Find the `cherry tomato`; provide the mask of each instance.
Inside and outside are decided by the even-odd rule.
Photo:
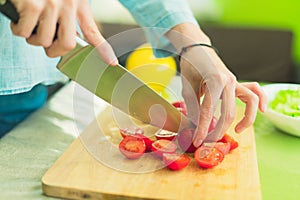
[[[157,140],[163,139],[170,140],[170,141],[174,140],[177,135],[177,133],[161,129],[159,130],[155,133],[155,136]]]
[[[152,151],[157,155],[160,157],[162,157],[162,154],[165,153],[175,153],[177,148],[176,144],[172,141],[171,141],[164,139],[159,139],[161,140],[156,140],[156,141],[152,143]]]
[[[235,141],[233,137],[226,133],[224,135],[218,142],[229,143],[230,145],[230,150],[228,151],[231,151],[237,148],[239,145],[237,141]]]
[[[216,143],[203,143],[202,146],[209,147],[214,147],[220,151],[225,155],[229,153],[230,149],[230,144],[228,143],[218,142]]]
[[[130,159],[136,159],[140,157],[144,154],[146,150],[146,146],[144,141],[142,138],[133,136],[127,136],[120,142],[119,147],[119,149],[121,153],[125,156]]]
[[[136,134],[132,136],[137,137],[139,137],[143,139],[145,143],[146,147],[146,152],[147,152],[151,151],[152,147],[153,140],[152,140],[146,136],[142,134]]]
[[[126,128],[121,128],[120,131],[121,136],[124,138],[129,135],[140,134],[144,134],[144,130],[138,127],[130,127]]]
[[[172,105],[175,107],[186,116],[187,116],[187,110],[186,105],[184,101],[175,101],[177,102],[173,102]]]
[[[223,161],[224,157],[224,154],[220,151],[214,147],[210,147],[200,146],[196,151],[194,155],[196,161],[200,167],[205,168],[211,168],[216,166]]]
[[[169,169],[174,170],[180,170],[184,168],[189,164],[191,159],[187,156],[185,155],[181,155],[176,153],[172,154],[167,153],[163,153],[163,161]]]

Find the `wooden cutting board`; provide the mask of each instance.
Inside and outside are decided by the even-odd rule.
[[[167,199],[224,200],[228,199],[259,200],[261,196],[256,154],[253,128],[251,127],[239,135],[233,133],[232,127],[228,133],[234,136],[239,142],[240,146],[225,157],[224,161],[219,165],[212,169],[201,169],[193,159],[188,167],[180,171],[173,171],[163,168],[153,171],[153,169],[161,168],[161,161],[151,154],[147,154],[138,160],[128,160],[121,155],[117,148],[118,143],[121,139],[116,121],[116,117],[111,108],[108,108],[102,112],[94,122],[89,125],[79,138],[78,137],[66,151],[45,174],[42,179],[42,186],[44,194],[51,196],[72,199]],[[146,134],[152,135],[156,128],[145,125]],[[243,114],[243,108],[237,108],[237,119],[240,119]]]

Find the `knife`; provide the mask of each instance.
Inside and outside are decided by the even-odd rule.
[[[185,128],[194,128],[196,127],[192,121],[191,121],[166,100],[142,81],[119,64],[115,66],[110,66],[102,60],[97,51],[96,48],[90,45],[78,37],[75,37],[77,44],[75,48],[67,54],[61,58],[57,66],[58,69],[67,76],[113,106],[135,118],[145,123],[153,125],[160,128],[174,132],[179,132]],[[0,0],[0,12],[9,18],[12,22],[17,23],[19,19],[19,16],[14,6],[10,0]],[[36,32],[37,28],[36,26],[32,34]]]

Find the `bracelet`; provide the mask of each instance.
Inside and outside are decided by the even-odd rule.
[[[217,48],[212,45],[207,44],[203,43],[196,43],[198,44],[194,44],[183,47],[182,48],[181,52],[179,54],[179,62],[183,53],[187,52],[188,49],[196,46],[203,46],[212,48],[219,56],[219,52]]]

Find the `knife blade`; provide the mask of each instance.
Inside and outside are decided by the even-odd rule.
[[[59,70],[71,79],[110,104],[133,117],[145,123],[153,125],[160,128],[174,132],[178,132],[185,128],[194,128],[196,127],[193,122],[180,112],[165,99],[130,72],[120,65],[110,66],[102,60],[96,48],[90,45],[78,37],[76,37],[77,47],[71,51],[66,55],[62,57],[57,66]],[[0,12],[4,13],[9,18],[15,23],[17,23],[19,16],[13,4],[8,0],[0,0]]]

